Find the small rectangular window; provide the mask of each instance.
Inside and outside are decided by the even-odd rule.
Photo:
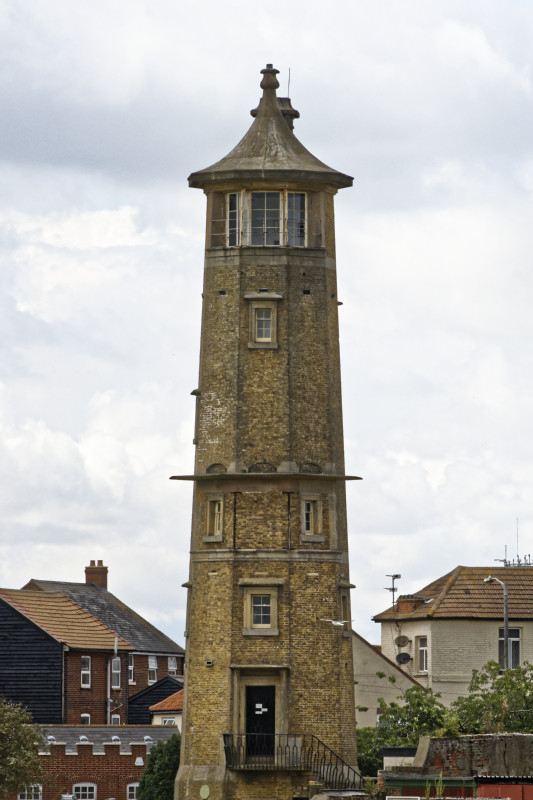
[[[508,628],[509,652],[509,667],[514,669],[521,665],[521,629],[517,628]],[[505,651],[504,644],[504,628],[499,628],[499,662],[501,669],[505,669],[505,660],[504,655]]]
[[[416,642],[417,648],[417,664],[418,672],[422,673],[424,672],[428,672],[428,640],[426,636],[422,637],[417,637]]]
[[[164,726],[176,726],[176,722],[174,718],[163,718],[163,720],[162,721]]]
[[[177,674],[177,657],[173,656],[169,656],[168,659],[168,674],[172,676],[176,676]]]
[[[271,594],[262,594],[260,595],[252,595],[252,627],[255,628],[271,627]]]
[[[74,785],[72,793],[76,796],[77,800],[96,800],[97,795],[96,792],[96,784],[90,783],[79,783]]]
[[[157,656],[148,656],[148,682],[153,683],[157,682]]]
[[[90,725],[90,720],[91,718],[89,713],[82,713],[80,716],[80,721],[82,725]]]
[[[305,224],[306,215],[305,208],[305,193],[293,193],[289,192],[287,195],[287,241],[290,246],[305,247],[305,233],[306,235]]]
[[[127,789],[127,800],[137,800],[137,791],[139,784],[140,783],[131,783],[133,784],[128,784]]]
[[[223,521],[224,511],[223,496],[217,497],[207,497],[207,516],[206,535],[209,537],[214,536],[221,537],[223,532]]]
[[[81,688],[90,688],[91,684],[91,657],[87,656],[81,656]]]
[[[121,685],[121,661],[120,657],[114,657],[111,661],[111,689],[120,689]]]
[[[128,656],[128,679],[129,683],[134,683],[134,656],[130,653]]]
[[[111,717],[111,725],[120,725],[121,723],[121,721],[120,714],[112,714]]]
[[[301,495],[301,528],[303,538],[308,537],[322,537],[322,503],[320,495]]]
[[[255,342],[272,342],[272,309],[268,308],[255,308]]]

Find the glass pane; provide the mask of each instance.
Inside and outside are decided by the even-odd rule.
[[[305,193],[288,193],[287,199],[288,231],[288,244],[291,246],[305,246]]]

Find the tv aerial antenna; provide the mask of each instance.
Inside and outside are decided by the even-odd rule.
[[[401,579],[401,574],[396,573],[394,574],[387,574],[387,577],[390,577],[392,582],[392,586],[388,587],[383,587],[388,591],[392,592],[392,604],[394,608],[395,602],[395,595],[399,588],[395,584],[395,580]]]

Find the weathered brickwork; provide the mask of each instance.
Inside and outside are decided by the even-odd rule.
[[[351,179],[333,171],[309,178],[296,166],[280,179],[262,174],[240,178],[238,169],[190,183],[204,188],[208,197],[201,348],[195,432],[196,452],[188,608],[182,754],[176,787],[177,799],[195,797],[202,784],[209,785],[211,799],[286,798],[307,795],[312,772],[227,769],[222,737],[249,735],[258,715],[271,714],[259,736],[317,737],[349,764],[356,765],[352,643],[350,631],[330,622],[350,618],[348,561],[333,200],[338,187],[351,184]],[[244,205],[249,192],[271,193],[273,200],[287,192],[306,192],[307,246],[225,246],[226,192],[234,192]],[[256,308],[269,309],[273,326],[267,339],[256,338],[254,324]],[[275,125],[286,125],[276,106],[272,111]],[[264,689],[270,700],[258,702],[256,692]]]
[[[120,714],[122,724],[127,722],[127,701],[128,693],[127,654],[121,654],[121,689],[110,689],[109,662],[113,654],[90,651],[84,652],[69,651],[65,655],[65,668],[67,672],[65,707],[65,719],[67,724],[80,724],[82,721],[81,714],[90,714],[90,723],[100,725],[108,723],[107,714],[107,698],[111,699],[110,708],[110,713]],[[81,656],[90,656],[91,660],[90,686],[81,686]]]

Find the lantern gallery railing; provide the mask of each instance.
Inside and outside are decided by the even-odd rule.
[[[237,770],[300,770],[309,771],[329,789],[360,789],[362,780],[360,773],[344,761],[314,735],[282,734],[254,734],[224,734],[224,748],[227,768]]]

